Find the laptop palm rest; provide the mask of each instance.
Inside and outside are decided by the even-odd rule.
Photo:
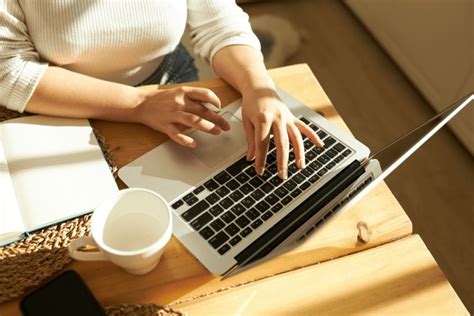
[[[119,177],[130,187],[138,187],[150,189],[162,195],[169,203],[184,192],[198,185],[207,178],[241,156],[245,151],[247,146],[243,124],[239,118],[233,113],[226,111],[221,114],[229,123],[231,127],[230,131],[223,132],[219,135],[213,135],[196,130],[189,135],[197,141],[197,147],[193,149],[183,147],[170,140],[150,151],[119,170]]]

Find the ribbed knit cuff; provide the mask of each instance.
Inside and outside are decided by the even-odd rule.
[[[48,63],[41,63],[34,61],[27,61],[23,70],[17,79],[13,86],[11,94],[6,105],[8,109],[14,110],[20,112],[24,112],[25,108],[37,86],[48,66]]]
[[[249,46],[255,48],[261,55],[261,46],[259,41],[257,37],[255,36],[248,36],[236,35],[228,38],[222,41],[211,50],[210,55],[210,64],[212,68],[213,66],[213,59],[216,53],[223,48],[227,46],[236,45],[244,45]]]

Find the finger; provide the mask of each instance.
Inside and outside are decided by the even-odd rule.
[[[288,132],[286,128],[286,124],[281,121],[274,123],[272,129],[273,132],[275,145],[277,153],[277,160],[278,174],[280,178],[284,179],[288,179],[288,167],[289,147],[289,143]]]
[[[193,148],[195,148],[197,144],[195,140],[188,136],[181,133],[181,132],[177,127],[172,124],[170,124],[167,128],[167,134],[171,139],[177,143],[186,147]]]
[[[220,115],[208,109],[202,105],[195,102],[189,99],[188,99],[186,100],[185,101],[185,110],[189,112],[197,115],[215,124],[221,128],[222,129],[226,131],[230,130],[230,126],[226,119]]]
[[[255,170],[258,175],[262,175],[264,171],[268,149],[270,132],[271,126],[271,122],[267,120],[258,123],[254,128],[255,130],[254,138],[255,152]]]
[[[309,138],[313,144],[314,144],[318,147],[323,147],[324,143],[319,137],[311,128],[301,121],[297,119],[294,122],[294,123],[301,133]]]
[[[288,132],[290,139],[291,142],[293,146],[295,157],[296,165],[301,169],[305,168],[306,164],[305,159],[305,154],[303,140],[300,132],[297,127],[293,124],[288,124],[287,129],[288,127]]]
[[[212,104],[218,108],[221,108],[221,103],[219,98],[218,97],[212,90],[204,88],[194,87],[185,87],[185,95],[186,97],[195,101],[208,102]]]
[[[250,121],[246,119],[244,119],[244,127],[246,136],[247,146],[248,146],[246,159],[249,161],[253,160],[255,156],[255,131]]]
[[[217,125],[197,115],[187,112],[181,111],[177,113],[177,122],[186,126],[191,127],[204,132],[216,135],[220,134],[221,130]]]

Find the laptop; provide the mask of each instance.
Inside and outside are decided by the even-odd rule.
[[[171,141],[166,142],[133,161],[119,170],[119,177],[130,187],[141,187],[155,191],[164,197],[172,208],[173,216],[173,234],[214,275],[229,276],[270,258],[298,244],[336,213],[352,205],[391,172],[434,133],[432,129],[424,135],[422,143],[418,142],[384,170],[378,158],[382,156],[408,138],[407,136],[384,149],[375,156],[370,156],[369,148],[279,88],[277,93],[293,113],[312,128],[325,143],[323,149],[315,146],[303,135],[307,168],[300,170],[295,166],[294,153],[290,150],[287,180],[281,180],[277,175],[275,146],[271,139],[265,173],[261,176],[256,175],[253,163],[246,161],[246,143],[241,114],[241,100],[236,101],[222,109],[221,114],[231,124],[231,130],[217,136],[194,130],[190,135],[199,143],[196,149],[185,148]],[[458,111],[472,100],[471,96],[455,106]],[[449,113],[456,115],[451,107]],[[444,112],[432,119],[439,118]]]

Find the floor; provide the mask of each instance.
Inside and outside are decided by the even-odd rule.
[[[304,34],[305,40],[299,52],[288,60],[286,64],[308,63],[335,106],[355,135],[373,150],[380,147],[433,115],[433,110],[376,42],[340,0],[293,0],[289,1],[264,1],[242,5],[249,15],[272,14],[288,19]],[[435,136],[400,168],[386,180],[413,222],[414,232],[420,234],[440,266],[469,311],[474,312],[474,258],[472,229],[474,225],[474,160],[448,129],[444,129]]]

